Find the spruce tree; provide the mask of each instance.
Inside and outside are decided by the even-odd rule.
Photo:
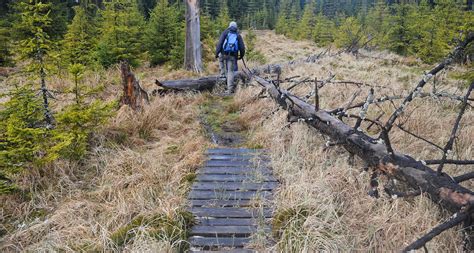
[[[229,8],[228,10],[227,0],[223,0],[225,1],[222,1],[219,14],[216,19],[216,24],[218,29],[217,34],[219,34],[225,30],[229,25],[229,24],[231,21],[229,14]]]
[[[121,60],[125,60],[134,66],[138,65],[138,61],[141,57],[142,49],[142,39],[144,24],[143,16],[140,13],[136,1],[128,0],[113,0],[105,3],[105,10],[101,11],[101,15],[102,21],[100,27],[100,32],[101,34],[97,48],[97,54],[100,64],[105,67],[108,67],[121,61]]]
[[[10,24],[6,21],[8,20],[0,20],[0,66],[8,66],[12,65],[11,43],[10,41],[11,35],[11,29]]]
[[[170,60],[170,53],[174,44],[175,30],[178,29],[178,19],[175,8],[169,5],[167,0],[159,0],[156,6],[150,14],[150,18],[145,31],[144,40],[150,59],[151,65],[155,65],[162,64]]]
[[[342,23],[338,28],[335,35],[335,41],[334,41],[337,47],[343,47],[356,46],[359,42],[363,35],[362,32],[362,27],[357,18],[353,17],[349,17],[345,19],[344,19]]]
[[[63,45],[62,55],[68,64],[73,64],[77,63],[85,65],[90,65],[94,61],[93,53],[96,46],[97,27],[95,18],[82,6],[77,6],[74,8],[75,14],[72,23],[68,26],[68,30],[62,43]]]
[[[49,15],[51,11],[51,4],[44,4],[38,0],[30,0],[27,2],[20,2],[18,7],[21,11],[20,19],[16,26],[16,27],[21,33],[21,39],[18,44],[17,50],[22,60],[29,60],[26,70],[33,75],[33,78],[39,78],[41,84],[40,88],[42,93],[44,117],[47,129],[53,127],[53,117],[49,107],[49,92],[46,85],[46,74],[48,66],[49,55],[52,45],[51,37],[45,32],[51,25],[51,19]]]
[[[305,9],[304,7],[304,12],[301,19],[298,23],[298,25],[296,31],[296,38],[301,39],[311,39],[312,35],[312,28],[314,25],[314,12],[313,14],[314,9],[314,5],[312,4],[306,4]]]
[[[336,29],[335,25],[332,21],[322,14],[322,12],[318,12],[320,13],[315,17],[315,25],[313,29],[313,40],[320,46],[326,46],[333,42],[334,38],[334,32]]]
[[[63,136],[63,139],[69,140],[66,146],[64,144],[58,152],[62,157],[75,160],[80,160],[85,156],[92,133],[111,116],[112,110],[114,106],[114,102],[110,103],[106,103],[93,98],[93,95],[100,91],[101,87],[91,88],[81,82],[86,69],[84,65],[78,63],[68,66],[69,73],[72,75],[74,84],[69,91],[74,95],[74,103],[65,107],[57,116],[58,127],[54,130],[54,134],[58,136]]]

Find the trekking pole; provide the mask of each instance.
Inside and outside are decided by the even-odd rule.
[[[244,68],[247,70],[243,72],[248,76],[250,77],[248,78],[252,78],[252,72],[247,66],[246,62],[244,58],[242,58],[242,60],[244,67]]]

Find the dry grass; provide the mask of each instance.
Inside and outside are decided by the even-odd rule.
[[[175,251],[187,244],[181,240],[186,237],[185,230],[189,217],[183,211],[187,187],[186,177],[198,168],[203,159],[202,155],[208,143],[198,120],[198,106],[204,98],[196,93],[195,94],[169,95],[155,98],[141,113],[132,112],[128,107],[122,107],[115,116],[94,138],[95,146],[85,162],[75,164],[64,161],[57,161],[50,167],[37,172],[32,172],[19,183],[31,192],[28,196],[2,196],[1,219],[7,232],[0,242],[0,252],[26,251],[39,252],[64,251],[68,252],[81,251],[93,251],[168,252]],[[115,70],[111,70],[103,75],[91,74],[84,80],[93,84],[106,84],[106,89],[100,94],[106,99],[116,99],[121,86],[117,85],[119,73]],[[52,81],[55,88],[60,89],[61,81]],[[151,71],[145,75],[151,75]]]
[[[278,243],[267,251],[288,252],[343,251],[376,252],[396,252],[450,216],[425,196],[408,199],[394,199],[385,195],[376,200],[368,196],[370,173],[363,171],[363,161],[356,160],[354,165],[349,165],[347,151],[338,147],[323,149],[327,139],[303,123],[296,123],[286,129],[286,112],[281,111],[263,121],[276,107],[271,99],[249,101],[248,98],[254,96],[261,90],[257,87],[239,90],[235,100],[251,102],[242,106],[242,118],[250,122],[252,135],[248,145],[263,146],[270,149],[274,169],[282,181],[276,202],[277,209],[274,225]],[[324,58],[313,64],[298,65],[283,71],[283,77],[297,76],[325,79],[332,73],[336,75],[336,79],[358,81],[384,87],[375,89],[376,96],[399,94],[407,94],[411,87],[415,86],[424,70],[431,68],[412,59],[406,59],[384,52],[366,53],[382,59],[368,58],[357,58],[351,55]],[[427,98],[415,100],[402,117],[403,121],[407,120],[405,127],[443,146],[447,140],[459,108],[459,102]],[[395,149],[410,154],[419,159],[433,159],[441,157],[441,153],[423,142],[395,129],[391,136]],[[474,110],[467,109],[453,157],[461,159],[473,159],[472,144],[474,140]],[[350,85],[330,84],[321,90],[322,108],[329,109],[336,108],[347,102],[358,87]],[[460,251],[461,240],[459,227],[442,234],[427,245],[430,252],[449,252]],[[280,62],[288,52],[298,58],[300,44],[307,44],[309,48],[300,54],[321,51],[307,42],[296,42],[277,36],[283,52],[270,52],[264,43],[257,43],[257,48],[266,54],[274,53],[273,62]],[[437,88],[461,95],[466,84],[460,80],[449,79],[446,71],[437,78]],[[377,117],[380,111],[386,111],[382,119],[386,121],[394,106],[388,103],[379,106],[371,106],[368,115],[371,119]],[[453,176],[472,171],[473,166],[446,166],[445,171]],[[298,86],[293,92],[299,95],[305,95],[312,89],[313,84]],[[257,33],[258,41],[269,41],[276,36],[268,32]],[[369,87],[362,87],[362,92],[355,102],[364,101],[368,93]],[[452,67],[449,71],[470,71],[461,67]],[[462,184],[473,190],[472,180]],[[358,108],[351,113],[358,114]],[[386,178],[381,178],[381,183],[385,182]]]
[[[181,94],[157,98],[139,115],[123,107],[106,127],[94,136],[96,144],[86,162],[74,164],[59,160],[49,168],[31,172],[19,182],[30,194],[1,197],[0,219],[7,233],[0,241],[0,251],[30,251],[35,252],[64,251],[68,252],[81,251],[169,252],[178,250],[182,245],[180,239],[186,216],[181,210],[184,205],[187,180],[203,159],[203,151],[209,144],[198,121],[199,106],[207,99],[201,95]],[[239,111],[238,121],[248,129],[247,146],[270,148],[274,168],[282,183],[276,197],[276,209],[274,225],[277,243],[265,250],[281,252],[349,251],[372,252],[396,252],[449,216],[424,196],[411,199],[392,199],[386,195],[376,200],[367,195],[370,175],[362,170],[363,164],[358,159],[353,166],[348,164],[348,154],[341,148],[322,149],[326,139],[300,122],[286,128],[286,112],[280,111],[264,119],[276,107],[270,99],[254,99],[260,89],[255,87],[240,89],[228,108],[228,113]],[[359,81],[385,87],[376,89],[376,96],[408,93],[429,66],[384,52],[365,52],[373,57],[385,59],[365,58],[359,59],[349,55],[321,59],[317,63],[299,65],[283,71],[284,77],[299,75],[313,78],[324,79],[334,72],[336,79]],[[402,118],[409,118],[406,127],[441,145],[446,141],[457,113],[458,103],[444,100],[417,99]],[[296,42],[267,31],[257,32],[257,49],[262,52],[270,63],[282,62],[322,51],[309,42]],[[391,135],[395,149],[421,159],[440,158],[439,152],[422,142],[397,130]],[[89,73],[83,81],[95,86],[104,85],[104,91],[97,96],[104,100],[118,99],[120,80],[117,68],[101,73]],[[454,158],[473,158],[474,112],[469,108],[464,118]],[[357,88],[353,86],[335,85],[330,84],[321,91],[322,108],[335,108],[346,102]],[[153,69],[141,68],[134,71],[147,91],[153,89],[155,77],[161,80],[193,77],[192,73],[180,71],[171,72],[158,68]],[[460,234],[457,228],[444,233],[427,245],[431,252],[449,252],[460,251]],[[446,72],[438,78],[438,88],[461,95],[459,88],[466,85],[462,81],[450,79]],[[382,104],[380,109],[372,106],[367,116],[373,119],[381,109],[386,112],[383,120],[394,110],[391,104]],[[447,166],[445,171],[455,176],[472,170],[472,166]],[[54,78],[50,81],[55,89],[62,90],[71,84],[61,78]],[[308,93],[313,85],[301,85],[293,91],[300,96]],[[364,100],[368,90],[365,86],[356,101]],[[208,71],[215,73],[217,64],[208,64]],[[473,181],[463,183],[468,188],[473,189]],[[458,66],[449,71],[467,71]],[[54,107],[62,106],[59,100]]]

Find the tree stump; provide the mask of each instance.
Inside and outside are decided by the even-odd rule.
[[[125,61],[120,64],[123,89],[123,95],[121,99],[121,105],[129,105],[133,110],[137,110],[143,108],[143,99],[149,104],[149,97],[147,92],[140,86],[139,81],[135,77],[135,75],[131,72],[129,64]]]

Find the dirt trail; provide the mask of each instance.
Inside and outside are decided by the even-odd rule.
[[[225,96],[213,94],[210,94],[205,102],[201,107],[201,121],[205,128],[208,135],[212,142],[220,146],[227,147],[242,147],[247,142],[247,128],[239,118],[239,108],[234,102],[234,98],[231,96]]]

